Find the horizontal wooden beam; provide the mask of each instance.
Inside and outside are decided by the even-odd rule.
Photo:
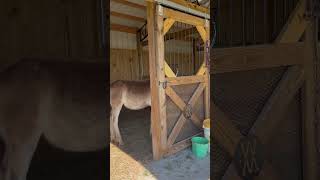
[[[135,3],[125,0],[111,0],[111,1],[121,4],[131,7],[138,9],[145,10],[146,10],[146,6],[139,4]]]
[[[255,69],[275,67],[281,66],[296,65],[302,64],[303,60],[303,43],[291,43],[289,44],[263,45],[243,47],[227,48],[223,48],[213,49],[212,53],[211,62],[211,72],[214,74],[219,73],[223,73],[237,71],[253,70]]]
[[[200,12],[209,14],[210,13],[208,8],[201,6],[198,5],[194,3],[189,2],[185,0],[168,0],[182,6],[184,6],[184,7],[192,9]],[[151,2],[155,2],[155,0],[145,0]]]
[[[205,26],[205,20],[201,18],[178,11],[172,9],[166,8],[164,8],[163,11],[165,17],[167,18],[171,18],[177,21],[188,24],[196,26]]]
[[[134,34],[136,34],[138,30],[138,28],[126,26],[118,24],[111,24],[111,30],[116,31],[124,32]]]
[[[117,12],[113,11],[112,12],[111,10],[110,15],[113,16],[121,18],[130,20],[140,22],[144,22],[142,23],[146,22],[146,19],[141,17],[134,16],[127,14]]]
[[[188,84],[201,83],[205,82],[206,79],[205,76],[201,75],[203,76],[189,76],[173,77],[167,77],[166,79],[168,82],[168,86],[172,86]]]

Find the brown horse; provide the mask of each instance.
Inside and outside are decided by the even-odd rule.
[[[150,85],[149,81],[119,81],[121,80],[113,82],[110,86],[110,103],[111,107],[110,120],[110,127],[111,141],[122,146],[123,142],[118,125],[118,120],[120,112],[123,106],[129,109],[134,110],[139,110],[151,106]]]
[[[66,63],[62,62],[50,63],[41,63],[30,61],[26,62],[22,61],[0,73],[0,134],[1,144],[4,144],[4,148],[0,148],[4,152],[0,152],[0,180],[25,180],[32,157],[40,137],[43,136],[53,145],[59,148],[70,151],[95,151],[106,147],[109,143],[106,124],[107,124],[106,109],[106,98],[108,93],[105,64],[93,63]]]

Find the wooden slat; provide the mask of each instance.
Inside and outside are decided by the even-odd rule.
[[[207,33],[204,27],[202,26],[196,26],[196,28],[198,31],[203,41],[206,42],[208,39]]]
[[[138,30],[138,28],[126,26],[118,24],[111,24],[111,30],[116,31],[124,32],[134,34],[136,34]]]
[[[168,65],[166,61],[164,61],[164,71],[166,76],[169,77],[176,77],[176,76],[169,65]]]
[[[284,26],[282,30],[275,41],[275,43],[284,43],[297,42],[300,38],[304,32],[307,25],[307,22],[305,18],[304,19],[305,7],[305,0],[299,0],[296,7],[291,14],[287,22]]]
[[[164,22],[163,34],[165,34],[169,31],[173,24],[174,24],[175,20],[171,18],[167,18]]]
[[[165,17],[174,19],[174,20],[188,24],[196,26],[204,26],[205,24],[205,20],[201,18],[184,13],[167,8],[164,8],[164,13]]]
[[[111,10],[110,15],[113,16],[126,19],[139,22],[144,22],[142,23],[146,22],[146,19],[145,19],[141,17],[134,16],[127,14],[117,12],[113,11],[112,12]]]
[[[203,134],[203,132],[199,133],[191,137],[186,139],[179,142],[174,145],[169,149],[168,150],[165,154],[164,156],[166,157],[176,153],[190,146],[192,142],[191,141],[192,138],[196,136],[202,136]]]
[[[215,74],[218,73],[223,73],[237,71],[241,71],[257,69],[274,67],[292,65],[297,65],[302,64],[303,59],[304,59],[302,51],[303,51],[303,44],[299,43],[291,43],[287,44],[263,45],[244,47],[226,48],[220,48],[214,49],[214,57],[212,57],[211,66],[211,73]]]
[[[201,83],[206,82],[206,80],[205,76],[202,75],[198,76],[194,75],[196,76],[188,76],[174,77],[170,77],[166,78],[168,84],[166,85],[171,86],[182,85],[186,84],[190,84]]]
[[[139,4],[135,3],[125,0],[111,0],[111,1],[125,5],[131,7],[143,10],[146,10],[146,6]]]
[[[169,136],[168,141],[168,147],[170,148],[176,139],[184,124],[186,119],[185,119],[183,114],[181,114],[178,120]],[[196,101],[200,96],[203,91],[203,90],[205,87],[203,83],[200,83],[198,87],[190,99],[188,103],[189,104],[193,107],[196,102]],[[173,94],[171,90],[171,92],[168,91],[173,88],[167,87],[167,91],[166,89],[167,95],[172,94]],[[199,127],[200,126],[201,128],[201,124],[198,123],[200,122],[196,122],[192,121]],[[173,100],[175,103],[175,100],[179,98],[177,95]],[[170,98],[172,97],[170,96],[169,96]],[[181,103],[181,102],[182,101],[178,102]],[[193,119],[192,116],[191,119]]]

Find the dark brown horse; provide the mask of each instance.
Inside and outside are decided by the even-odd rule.
[[[107,131],[106,102],[106,98],[108,94],[105,64],[91,63],[65,63],[61,62],[51,63],[40,63],[33,61],[21,61],[5,70],[0,73],[0,138],[4,145],[3,151],[3,156],[0,160],[0,180],[25,180],[30,162],[39,140],[40,136],[44,136],[52,145],[70,151],[94,151],[104,148],[109,143]]]

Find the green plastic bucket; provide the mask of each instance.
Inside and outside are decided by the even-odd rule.
[[[202,158],[206,157],[207,153],[208,153],[208,149],[209,143],[208,139],[207,139],[203,137],[194,137],[191,139],[192,143],[192,151],[194,155],[198,158]]]

